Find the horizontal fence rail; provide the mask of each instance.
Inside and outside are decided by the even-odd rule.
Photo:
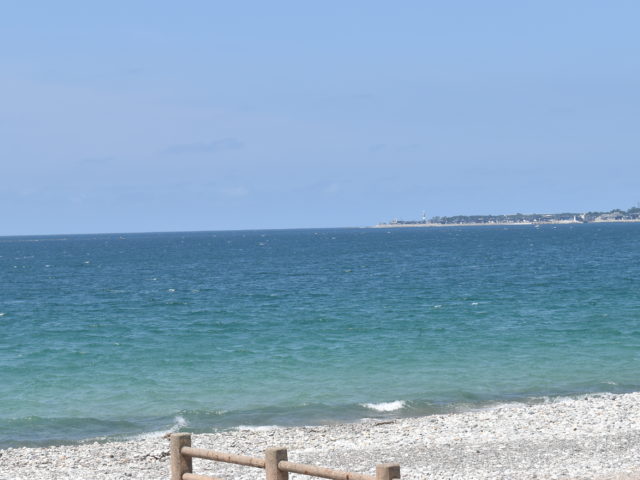
[[[291,462],[288,461],[287,450],[283,448],[270,448],[266,450],[264,458],[252,457],[226,453],[191,447],[191,434],[187,433],[171,434],[171,480],[223,480],[215,477],[193,474],[192,458],[198,458],[264,469],[266,473],[266,480],[288,480],[288,473],[294,473],[336,480],[400,480],[400,466],[396,464],[380,464],[376,466],[376,475],[374,476]]]
[[[215,477],[208,476],[195,474],[191,473],[184,473],[181,477],[185,480],[223,480],[223,479]]]
[[[369,475],[354,473],[340,471],[327,468],[295,463],[286,461],[281,461],[277,464],[279,469],[289,472],[336,480],[376,480],[375,477]]]
[[[188,447],[184,446],[181,450],[181,454],[194,458],[198,458],[234,464],[265,469],[265,459],[240,455],[231,454],[196,448]]]

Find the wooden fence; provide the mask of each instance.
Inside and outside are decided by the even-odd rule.
[[[376,466],[376,475],[372,476],[363,474],[347,472],[321,467],[296,463],[288,461],[286,448],[270,448],[266,450],[264,458],[252,457],[219,452],[191,447],[191,433],[177,433],[171,435],[171,480],[222,480],[218,478],[196,474],[192,473],[192,458],[198,458],[264,469],[266,473],[266,480],[288,480],[288,472],[336,480],[391,480],[400,479],[400,466],[396,464],[380,464]]]

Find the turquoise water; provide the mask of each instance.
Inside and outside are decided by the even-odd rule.
[[[0,238],[0,447],[117,439],[171,429],[205,432],[242,426],[315,424],[364,418],[418,415],[472,408],[486,404],[594,392],[640,391],[640,224],[589,224],[585,225],[387,229],[345,229],[138,234]]]

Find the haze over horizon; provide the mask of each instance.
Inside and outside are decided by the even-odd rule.
[[[638,204],[640,80],[639,34],[636,27],[640,4],[628,1],[605,4],[593,1],[514,3],[505,1],[437,3],[411,1],[396,5],[378,2],[304,4],[295,2],[215,4],[203,1],[88,4],[77,1],[4,4],[0,18],[0,40],[4,69],[0,82],[1,235],[15,235],[360,226],[371,225],[395,218],[418,219],[425,210],[429,216],[600,211],[629,208]]]

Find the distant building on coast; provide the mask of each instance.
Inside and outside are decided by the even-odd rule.
[[[400,220],[395,218],[388,223],[382,223],[377,226],[413,226],[430,225],[434,226],[449,225],[497,225],[520,224],[553,224],[603,222],[633,222],[640,221],[640,207],[633,207],[625,211],[617,209],[607,212],[565,213],[543,214],[523,214],[519,213],[506,215],[468,215],[446,216],[437,216],[427,219],[426,212],[423,211],[421,220]]]

